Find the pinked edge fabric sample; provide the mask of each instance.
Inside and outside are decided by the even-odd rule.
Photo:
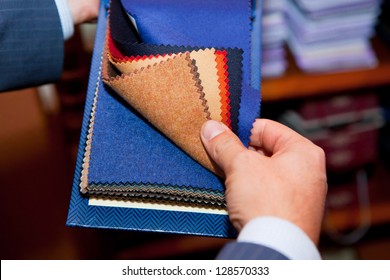
[[[104,206],[96,205],[89,205],[89,199],[81,194],[79,190],[83,161],[91,114],[96,92],[100,90],[104,90],[100,78],[100,68],[104,41],[106,22],[106,12],[102,3],[101,5],[95,40],[95,47],[92,62],[83,121],[79,148],[67,220],[67,226],[75,227],[123,229],[141,231],[155,231],[206,236],[225,237],[235,238],[238,234],[231,224],[227,215],[207,214],[194,211],[187,212],[171,210],[161,210],[138,208]]]
[[[228,214],[226,208],[212,208],[204,207],[201,205],[196,204],[188,205],[188,203],[182,204],[179,203],[174,205],[167,203],[159,203],[153,202],[152,204],[147,202],[127,200],[123,200],[113,199],[98,197],[91,197],[89,200],[89,205],[100,206],[119,207],[123,207],[137,209],[151,209],[157,211],[178,211],[190,213],[198,213],[226,215]]]
[[[89,182],[88,177],[88,170],[90,163],[91,148],[96,108],[96,103],[98,99],[98,92],[97,87],[93,103],[86,143],[86,147],[83,162],[83,167],[80,187],[82,192],[91,196],[108,197],[114,197],[123,199],[140,198],[144,201],[160,201],[160,203],[165,201],[170,202],[185,202],[188,204],[192,204],[207,205],[212,207],[225,208],[224,194],[223,192],[207,189],[201,189],[188,186],[174,186],[152,183],[101,183]]]
[[[138,57],[133,59],[129,58],[128,60],[122,59],[124,60],[118,60],[114,57],[108,52],[108,58],[111,64],[123,74],[130,74],[138,70],[140,70],[149,66],[153,66],[154,64],[162,62],[172,58],[178,54],[168,54],[156,55],[145,57]]]
[[[220,208],[226,209],[224,193],[210,190],[201,190],[187,186],[183,187],[166,185],[146,184],[100,184],[91,182],[93,183],[88,183],[87,190],[89,196],[96,197],[112,198],[122,200],[147,201],[151,203],[161,203],[165,202],[174,205],[182,204],[187,206],[192,205],[207,207],[211,209]]]
[[[189,52],[190,57],[195,63],[205,98],[211,119],[223,122],[230,125],[230,118],[226,119],[231,114],[221,110],[226,110],[231,108],[225,103],[229,103],[230,99],[224,95],[229,94],[226,89],[227,84],[225,75],[222,81],[218,73],[219,69],[225,69],[224,76],[226,73],[226,66],[227,60],[219,59],[216,53],[216,49],[200,49],[196,51]],[[108,56],[111,63],[113,65],[123,74],[128,74],[157,63],[170,59],[182,53],[176,54],[163,54],[140,57],[124,59],[119,60],[110,55]]]
[[[122,182],[127,183],[152,183],[196,187],[200,189],[211,189],[223,191],[223,185],[219,179],[176,147],[167,137],[160,133],[133,108],[116,93],[105,85],[98,95],[98,109],[95,115],[95,128],[93,132],[93,143],[92,147],[89,174],[89,182],[110,183]]]
[[[194,66],[189,53],[184,53],[173,57],[129,74],[125,74],[110,77],[108,68],[110,64],[106,58],[103,63],[103,80],[150,122],[193,158],[205,167],[220,176],[223,174],[210,159],[206,152],[200,139],[199,132],[204,122],[210,118],[210,114],[207,107],[204,93],[199,81],[197,69]]]
[[[138,44],[128,43],[123,42],[123,39],[116,41],[111,37],[112,34],[108,30],[107,42],[108,48],[113,60],[120,61],[131,59],[137,59],[135,60],[143,59],[155,55],[181,53],[188,51],[197,51],[205,48],[197,47],[171,46],[167,45],[151,45],[142,43]],[[229,85],[228,84],[229,90],[230,122],[229,128],[230,126],[234,133],[238,134],[238,123],[241,99],[242,91],[241,93],[242,79],[242,67],[243,51],[237,48],[225,48],[217,49],[216,51],[226,51],[226,56],[227,64],[226,69],[228,77]],[[122,46],[119,50],[118,44]]]
[[[91,197],[110,198],[125,200],[133,200],[154,203],[162,203],[192,205],[196,205],[202,207],[208,206],[214,209],[220,208],[225,209],[226,205],[223,192],[216,191],[208,189],[200,189],[187,186],[172,186],[160,184],[145,183],[121,183],[117,184],[113,183],[100,183],[88,182],[88,170],[90,162],[91,148],[97,100],[98,100],[98,86],[94,96],[86,140],[86,144],[82,167],[80,187],[81,192]]]
[[[232,129],[230,98],[229,83],[228,75],[227,56],[226,58],[227,52],[225,51],[219,51],[218,49],[215,53],[217,65],[217,72],[220,92],[221,104],[221,116],[222,122],[226,125],[231,129]]]
[[[205,191],[196,188],[186,187],[183,188],[191,189],[189,199],[185,191],[177,192],[175,193],[164,190],[163,192],[154,194],[148,193],[148,197],[156,197],[160,198],[167,194],[167,193],[171,193],[175,201],[183,200],[190,201],[195,201],[194,196],[199,203],[218,205],[224,205],[223,194],[217,192],[210,197],[206,195],[204,195]],[[114,183],[92,183],[88,185],[88,193],[90,194],[99,192],[98,193],[102,195],[107,195],[112,194],[113,187],[110,190],[110,186],[117,186],[116,194],[123,197],[142,196],[145,194],[137,184],[127,182],[129,183],[120,183],[119,185]],[[164,189],[171,186],[165,186],[160,184],[158,190]],[[156,186],[156,184],[152,184],[148,183],[145,184],[141,183],[141,185]],[[95,190],[93,186],[99,186],[99,189],[95,188]],[[178,194],[182,196],[181,199]],[[131,189],[131,192],[127,191]],[[204,198],[201,198],[203,194]],[[103,188],[107,188],[106,190]]]

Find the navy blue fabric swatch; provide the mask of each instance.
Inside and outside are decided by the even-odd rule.
[[[142,43],[141,39],[136,29],[130,20],[120,1],[121,0],[111,0],[109,12],[110,15],[109,20],[109,24],[111,36],[117,39],[118,43],[125,44]]]

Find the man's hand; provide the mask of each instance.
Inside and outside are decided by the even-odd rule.
[[[325,156],[323,150],[307,139],[285,126],[271,120],[259,119],[254,123],[248,149],[244,147],[236,135],[221,123],[214,121],[208,121],[202,126],[201,138],[206,149],[211,158],[219,165],[226,175],[226,199],[229,216],[234,226],[239,230],[252,219],[261,216],[273,216],[287,220],[297,225],[312,239],[314,243],[318,243],[324,209],[325,198],[327,191],[327,185],[325,165]]]
[[[76,25],[96,19],[98,15],[100,1],[98,0],[67,0],[72,16],[74,24]]]

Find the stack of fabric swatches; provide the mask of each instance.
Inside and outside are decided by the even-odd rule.
[[[375,24],[380,10],[380,0],[331,0],[327,1],[323,0],[287,0],[286,12],[288,21],[289,31],[288,43],[298,65],[303,70],[309,72],[331,72],[344,71],[363,68],[371,68],[376,66],[378,62],[370,43],[370,38],[373,36]]]
[[[256,10],[246,1],[188,1],[186,5],[179,1],[146,1],[112,0],[104,11],[100,13],[78,159],[67,225],[78,226],[132,229],[139,230],[176,232],[226,237],[236,235],[227,217],[224,190],[224,175],[208,156],[200,140],[200,129],[204,122],[210,119],[221,121],[240,137],[243,143],[247,146],[253,122],[259,115],[260,105],[260,93],[252,86],[251,32],[253,28],[250,15]]]
[[[287,25],[286,25],[284,9],[285,9],[285,4],[284,0],[263,0],[262,31],[262,63],[261,67],[262,73],[262,77],[267,78],[278,77],[284,74],[288,65],[284,46],[288,33]]]

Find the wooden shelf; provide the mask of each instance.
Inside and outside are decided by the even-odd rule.
[[[374,87],[390,84],[390,48],[388,47],[378,39],[374,39],[372,43],[375,51],[379,60],[379,64],[376,68],[337,73],[329,74],[311,74],[305,73],[298,69],[290,52],[288,55],[288,60],[289,66],[284,76],[273,79],[264,79],[262,82],[262,101],[276,101],[300,97],[312,96],[328,94],[343,91],[348,91]]]

